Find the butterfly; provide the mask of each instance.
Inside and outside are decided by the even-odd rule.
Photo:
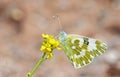
[[[63,49],[68,58],[71,62],[75,68],[80,68],[87,65],[91,63],[94,59],[95,58],[103,53],[104,53],[107,48],[107,45],[104,43],[98,40],[90,38],[83,36],[82,36],[75,34],[68,34],[63,31],[61,31],[58,35],[57,39],[58,39],[61,45],[61,46]]]

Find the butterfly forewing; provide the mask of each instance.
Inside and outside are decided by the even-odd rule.
[[[64,45],[63,49],[64,48],[66,54],[74,66],[75,68],[79,68],[88,64],[92,62],[92,61],[95,57],[100,55],[107,49],[107,45],[104,43],[98,40],[82,36],[76,35],[67,35],[67,37],[65,43],[62,45]]]

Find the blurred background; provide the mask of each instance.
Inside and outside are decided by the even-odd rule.
[[[34,75],[33,77],[120,77],[120,0],[0,0],[0,77],[27,77],[27,73],[32,70],[32,69],[39,59],[42,54],[42,53],[39,49],[40,46],[42,42],[42,38],[40,34],[45,33],[54,35],[59,32],[60,27],[57,20],[53,18],[52,17],[56,15],[59,15],[61,23],[63,30],[67,32],[69,34],[77,34],[89,37],[94,38],[100,39],[108,44],[108,48],[106,52],[102,55],[96,58],[93,63],[92,63],[85,67],[76,70],[69,61],[63,51],[59,51],[55,50],[54,53],[54,57],[50,60],[43,63]]]

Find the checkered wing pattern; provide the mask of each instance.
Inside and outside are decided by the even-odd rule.
[[[78,35],[74,35],[75,34],[71,35],[67,35],[66,40],[65,40],[63,44],[62,42],[62,46],[67,56],[68,57],[75,68],[79,68],[85,66],[93,61],[94,58],[100,55],[105,52],[106,48],[107,50],[107,45],[104,43],[98,40],[82,36]]]

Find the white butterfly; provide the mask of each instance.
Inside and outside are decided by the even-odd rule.
[[[107,49],[107,45],[104,43],[98,40],[90,38],[87,37],[74,34],[70,34],[68,35],[63,31],[61,32],[60,32],[58,36],[58,40],[59,40],[64,51],[68,58],[71,62],[75,68],[79,68],[83,66],[85,66],[93,61],[94,58],[102,54]]]

